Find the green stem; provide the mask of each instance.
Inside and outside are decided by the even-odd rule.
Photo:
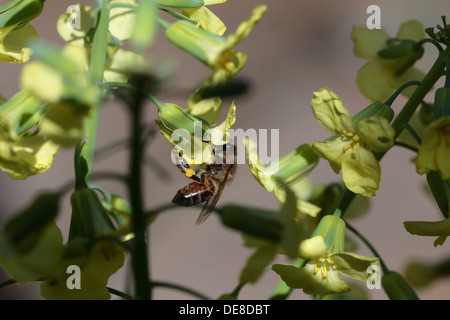
[[[89,71],[90,71],[90,80],[91,84],[96,85],[100,84],[103,80],[103,75],[106,58],[107,39],[108,35],[109,13],[106,0],[96,0],[96,8],[98,12],[96,24],[96,28],[93,40],[92,52]],[[82,147],[80,155],[86,161],[87,167],[87,172],[84,178],[87,185],[89,186],[90,184],[94,159],[95,147],[100,109],[100,102],[92,108],[92,112],[85,122],[85,127],[87,140],[87,144]]]
[[[134,90],[138,90],[137,89],[134,85],[128,83],[114,82],[109,82],[102,84],[104,85],[111,88],[122,88]],[[161,111],[164,106],[164,103],[160,102],[157,98],[150,94],[144,92],[143,94],[151,101],[155,104],[158,109],[158,111]]]
[[[152,281],[151,284],[154,287],[162,287],[169,288],[184,292],[189,294],[195,297],[199,298],[203,300],[210,300],[212,299],[192,289],[176,284],[166,282],[158,281]]]
[[[394,144],[396,146],[400,146],[416,153],[418,153],[418,149],[417,148],[410,145],[406,143],[399,141],[395,141]]]
[[[446,58],[450,52],[450,47],[447,47],[444,51],[440,52],[440,53],[437,59],[430,70],[424,78],[421,83],[416,89],[396,118],[393,122],[392,126],[395,130],[396,133],[395,138],[399,136],[403,129],[427,94],[432,88],[442,75],[444,69],[446,65]],[[386,154],[384,153],[379,155],[379,159]]]
[[[123,292],[113,288],[107,287],[108,292],[110,292],[110,293],[120,297],[125,300],[135,300],[134,297],[131,296]]]
[[[420,145],[422,144],[422,141],[420,137],[414,129],[407,123],[405,123],[405,129],[409,132],[416,142]]]
[[[450,88],[450,58],[448,55],[446,58],[446,75],[445,84],[445,88]]]
[[[374,255],[375,256],[379,258],[381,267],[382,267],[384,273],[388,273],[390,271],[389,270],[384,262],[384,260],[382,259],[377,251],[367,239],[357,230],[346,222],[346,227],[354,233],[369,249]]]
[[[139,88],[136,92],[133,109],[131,111],[131,146],[130,163],[128,188],[130,196],[130,200],[132,209],[132,227],[134,234],[134,246],[132,252],[131,262],[132,266],[137,299],[151,299],[151,292],[152,287],[150,283],[147,241],[146,223],[143,208],[142,185],[142,179],[141,167],[143,154],[142,145],[142,102],[144,95]]]
[[[384,104],[388,106],[392,106],[391,105],[395,100],[404,90],[410,86],[415,85],[420,85],[421,83],[420,81],[414,80],[406,83],[405,83],[396,90],[388,99]]]
[[[184,20],[189,22],[193,24],[195,24],[199,22],[196,20],[191,19],[186,16],[183,15],[177,12],[170,10],[166,8],[160,7],[157,8],[162,11],[163,11],[176,18],[180,20]]]
[[[426,38],[421,40],[420,41],[416,43],[421,46],[425,43],[430,43],[434,45],[438,50],[440,52],[444,51],[441,45],[435,40],[430,38]]]
[[[231,296],[237,299],[240,292],[245,285],[247,283],[239,283],[233,291],[232,290]]]
[[[5,287],[16,283],[16,280],[12,279],[7,279],[9,280],[6,280],[0,283],[0,289]]]

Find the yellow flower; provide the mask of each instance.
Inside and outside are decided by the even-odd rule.
[[[355,125],[347,110],[343,107],[342,102],[338,96],[327,88],[324,88],[315,93],[311,103],[314,114],[317,120],[331,133],[338,137],[333,140],[312,143],[313,150],[322,158],[328,160],[332,169],[338,174],[342,168],[342,174],[345,185],[352,192],[366,196],[374,196],[379,187],[381,172],[379,164],[372,151],[385,151],[392,146],[395,132],[384,117],[373,117],[362,119]]]
[[[236,119],[236,107],[233,101],[230,106],[225,120],[220,124],[214,127],[210,127],[208,123],[201,119],[189,114],[179,106],[169,103],[158,105],[158,114],[159,118],[156,122],[160,128],[161,133],[183,156],[189,165],[198,165],[204,163],[212,163],[214,160],[211,143],[216,146],[228,143],[229,139],[229,135],[228,130],[234,127]]]
[[[286,186],[294,193],[297,200],[297,212],[300,214],[306,214],[315,217],[320,212],[320,208],[304,200],[308,197],[310,190],[307,179],[304,179],[309,171],[310,167],[314,167],[318,160],[316,156],[309,145],[302,145],[292,152],[271,163],[270,165],[263,165],[260,161],[258,156],[256,143],[249,139],[246,139],[245,144],[247,155],[247,160],[252,174],[257,181],[269,192],[273,192],[278,201],[283,205],[286,200]]]
[[[182,11],[183,14],[191,19],[198,21],[197,26],[212,33],[219,35],[223,35],[226,30],[226,26],[221,20],[206,7],[207,5],[211,5],[223,3],[228,0],[204,0],[204,5],[196,8],[183,8]]]
[[[27,64],[22,70],[20,81],[23,89],[37,99],[48,104],[39,125],[41,132],[48,138],[64,147],[70,147],[78,144],[84,136],[83,120],[90,112],[91,106],[96,105],[100,97],[100,90],[97,86],[90,84],[87,69],[87,58],[82,47],[68,45],[61,50],[50,48],[38,49],[44,51],[48,59],[53,56],[58,62],[46,61],[34,61]]]
[[[123,246],[112,240],[100,240],[88,245],[80,239],[69,240],[65,252],[65,258],[61,259],[53,274],[46,277],[42,283],[40,289],[40,293],[45,299],[56,300],[103,300],[111,298],[106,286],[110,277],[122,267],[125,259],[125,252]],[[79,289],[74,288],[70,289],[67,284],[70,274],[67,273],[68,267],[72,265],[80,267],[79,280]]]
[[[63,253],[55,268],[45,277],[41,287],[41,295],[47,299],[109,299],[110,295],[106,287],[109,277],[123,266],[126,253],[125,249],[118,240],[113,239],[117,231],[94,190],[81,186],[77,186],[71,197],[72,212],[70,224],[69,237]],[[69,280],[68,266],[79,266],[79,289],[69,288],[67,284]]]
[[[32,53],[30,46],[33,42],[37,42],[39,38],[34,28],[28,24],[29,22],[40,14],[42,10],[44,0],[15,0],[0,6],[0,61],[11,63],[23,63],[28,61]]]
[[[34,98],[26,92],[21,91],[0,107],[0,168],[7,173],[13,179],[25,179],[29,176],[38,174],[47,170],[51,167],[55,155],[59,146],[43,136],[37,136],[28,133],[28,130],[35,126],[39,120],[40,110],[40,101]]]
[[[422,24],[415,20],[411,20],[403,23],[400,27],[394,42],[383,29],[369,29],[365,26],[360,25],[354,26],[351,37],[354,43],[354,52],[357,57],[370,60],[359,70],[357,78],[357,83],[362,94],[372,101],[384,101],[399,87],[406,82],[414,80],[420,80],[424,77],[424,73],[414,67],[410,67],[421,55],[423,49],[414,47],[414,41],[418,41],[424,38],[424,33]],[[379,56],[379,51],[394,46],[399,42],[399,46],[395,48],[395,57],[387,59]],[[412,94],[412,87],[401,92],[407,96]],[[408,40],[403,42],[400,40]]]
[[[423,174],[432,171],[440,171],[443,180],[450,180],[450,174],[450,116],[443,117],[431,123],[426,129],[423,141],[419,148],[419,150],[416,160],[415,158],[416,169],[419,174]]]
[[[84,129],[83,122],[89,111],[84,108],[74,108],[70,103],[60,102],[62,103],[50,104],[47,109],[39,124],[39,128],[45,135],[49,139],[63,147],[72,147],[78,145],[84,136]]]
[[[14,26],[6,28],[2,30],[0,28],[0,61],[4,62],[13,63],[24,63],[30,60],[32,52],[29,47],[30,43],[39,41],[38,35],[34,28],[30,25],[27,25],[17,30],[13,30]]]
[[[251,16],[248,20],[241,23],[235,33],[224,37],[218,35],[199,28],[188,22],[179,20],[166,29],[166,37],[176,46],[192,55],[214,71],[209,80],[212,84],[222,83],[229,80],[242,69],[247,57],[244,53],[235,51],[233,48],[246,38],[250,32],[254,27],[262,18],[267,9],[263,4],[255,8]]]
[[[24,283],[39,280],[51,271],[57,265],[62,253],[63,245],[63,240],[61,232],[56,224],[54,220],[58,212],[60,196],[56,194],[46,193],[42,193],[35,198],[33,202],[19,213],[13,216],[6,224],[4,228],[0,233],[0,264],[13,279],[20,283]]]
[[[130,51],[123,50],[119,46],[131,38],[134,26],[135,17],[135,13],[131,8],[115,7],[110,10],[109,30],[111,34],[110,41],[107,50],[107,54],[104,75],[104,82],[126,82],[133,72],[141,71],[147,67],[143,56]],[[88,70],[90,49],[85,43],[85,39],[89,32],[94,26],[96,13],[90,6],[77,4],[81,15],[81,28],[77,29],[70,25],[71,13],[65,13],[60,16],[57,23],[57,30],[62,39],[71,45],[78,47],[80,51],[79,58],[83,60],[86,70]],[[114,0],[109,3],[120,3],[136,5],[135,0]]]
[[[344,280],[340,278],[339,274],[361,281],[366,282],[371,274],[367,271],[371,265],[379,268],[379,259],[366,257],[359,255],[344,252],[343,247],[345,232],[345,224],[343,220],[334,216],[325,216],[321,221],[318,227],[318,234],[309,239],[302,241],[299,247],[299,257],[307,261],[303,267],[298,267],[291,265],[274,264],[272,268],[286,283],[290,288],[302,288],[306,294],[316,294],[321,297],[330,294],[350,291],[350,287]]]

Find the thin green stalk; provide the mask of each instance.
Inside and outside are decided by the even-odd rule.
[[[421,45],[423,45],[425,43],[430,43],[434,45],[438,50],[440,52],[444,51],[444,50],[440,44],[440,43],[433,39],[429,38],[426,38],[421,40],[416,44]]]
[[[89,71],[90,71],[90,80],[91,84],[96,85],[100,84],[103,80],[103,75],[106,58],[107,39],[108,35],[109,13],[106,0],[96,0],[96,8],[98,11],[96,26],[93,42],[91,59]],[[85,181],[88,186],[90,185],[91,178],[94,159],[95,147],[100,109],[100,101],[97,105],[93,106],[92,112],[85,122],[85,126],[87,141],[86,145],[82,147],[80,156],[86,161],[87,169]]]
[[[5,287],[16,283],[16,280],[12,279],[7,279],[9,280],[6,280],[0,283],[0,289]]]
[[[151,284],[154,287],[162,287],[174,289],[183,292],[187,293],[193,296],[203,300],[210,300],[212,299],[192,289],[176,284],[166,282],[158,281],[152,281]]]
[[[112,88],[124,88],[132,90],[137,90],[137,88],[133,85],[128,83],[114,82],[108,82],[103,84],[106,86]],[[164,104],[157,99],[157,98],[152,95],[148,93],[143,92],[144,95],[151,101],[155,104],[159,111],[164,107]]]
[[[395,141],[394,144],[396,146],[400,146],[416,153],[418,153],[418,149],[415,147],[403,142],[399,141]]]
[[[377,251],[369,241],[356,229],[350,225],[346,222],[346,227],[354,233],[369,249],[374,255],[375,256],[379,258],[381,267],[382,267],[383,271],[385,274],[389,272],[389,270],[381,257]]]
[[[117,296],[125,300],[135,300],[135,298],[123,292],[113,288],[107,287],[108,292]]]
[[[405,123],[405,129],[409,132],[416,142],[420,145],[422,144],[422,141],[420,137],[414,129],[407,123]]]
[[[390,107],[395,100],[404,90],[410,86],[415,85],[420,85],[421,83],[420,81],[414,80],[403,84],[386,100],[384,104]]]
[[[444,51],[440,52],[440,53],[437,59],[430,70],[424,78],[421,83],[416,89],[396,118],[392,123],[392,127],[394,128],[396,133],[395,138],[397,138],[403,130],[405,125],[410,119],[416,110],[427,94],[432,88],[436,82],[440,79],[446,65],[446,58],[450,52],[450,47],[447,47]],[[380,154],[379,159],[385,154]]]

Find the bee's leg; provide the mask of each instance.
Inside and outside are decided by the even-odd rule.
[[[201,179],[197,176],[195,171],[191,168],[186,160],[179,152],[176,148],[173,148],[173,153],[175,157],[177,166],[182,172],[185,176],[201,183],[203,179]]]

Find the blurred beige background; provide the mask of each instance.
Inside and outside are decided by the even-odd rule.
[[[313,92],[327,85],[342,98],[346,107],[354,114],[370,102],[358,93],[355,81],[357,71],[365,62],[353,56],[350,35],[353,24],[365,24],[367,17],[366,8],[374,3],[381,7],[381,25],[393,36],[401,22],[413,18],[419,19],[426,27],[441,23],[440,15],[449,15],[449,2],[444,0],[424,1],[400,0],[396,1],[336,0],[277,1],[229,0],[224,4],[210,7],[226,24],[229,32],[233,32],[240,22],[248,17],[255,6],[264,2],[268,7],[268,13],[238,49],[248,54],[248,62],[239,76],[251,82],[251,93],[236,98],[237,112],[236,128],[280,129],[280,155],[284,155],[301,144],[324,139],[328,134],[313,117],[310,107]],[[240,234],[223,227],[215,215],[198,227],[194,223],[198,213],[197,208],[172,210],[161,215],[149,230],[149,253],[151,279],[162,281],[168,281],[191,287],[213,298],[230,291],[237,285],[239,274],[252,251],[242,246],[243,241]],[[391,269],[402,271],[407,261],[413,257],[431,261],[449,254],[449,244],[436,248],[432,247],[434,239],[408,235],[401,223],[406,220],[440,220],[435,206],[423,192],[424,177],[416,175],[414,166],[409,162],[413,153],[395,147],[382,161],[381,189],[373,200],[371,213],[353,223],[373,244]],[[40,175],[23,181],[13,181],[4,173],[0,171],[0,220],[1,224],[35,194],[44,189],[56,189],[72,178],[72,150],[62,150],[56,157],[52,169]],[[166,91],[157,97],[164,102],[173,102],[185,107],[189,95],[209,74],[209,70],[191,57],[172,47],[160,31],[156,44],[148,53],[161,57],[173,57],[180,62],[173,91]],[[162,180],[151,170],[145,168],[145,204],[149,208],[169,203],[176,191],[187,182],[170,161],[170,145],[159,135],[147,151],[168,173],[168,179]],[[220,202],[254,205],[276,209],[278,204],[273,195],[267,193],[252,177],[246,165],[240,165],[233,184],[225,189]],[[128,136],[128,118],[122,107],[109,102],[102,110],[97,145],[100,147]],[[44,13],[33,23],[42,38],[63,44],[55,29],[57,17],[70,5],[78,2],[70,0],[46,0]],[[269,270],[257,285],[245,285],[239,297],[243,299],[267,299],[278,282],[276,274]],[[0,93],[9,99],[17,90],[21,66],[1,63]],[[8,299],[37,298],[39,289],[36,285],[13,286],[0,290],[0,297]],[[95,164],[94,171],[111,170],[123,172],[127,169],[127,154],[125,150]],[[450,295],[450,278],[418,292],[422,299],[447,299]],[[311,176],[314,184],[340,181],[340,176],[334,174],[326,162],[322,161]],[[126,291],[131,282],[125,267],[110,279],[109,286]],[[169,289],[155,289],[154,299],[188,299],[192,297]],[[70,211],[67,196],[58,221],[67,238]],[[128,196],[125,189],[116,182],[96,181],[111,192]],[[424,69],[431,65],[437,51],[429,45],[420,64]],[[151,124],[156,116],[155,107],[148,103],[145,120]],[[387,299],[382,290],[371,290],[372,299]],[[309,299],[298,290],[290,298]],[[359,254],[371,255],[361,243]],[[398,99],[393,108],[399,110],[404,100]],[[8,277],[0,271],[0,282]],[[94,1],[77,1],[88,5]],[[224,101],[225,111],[230,101]]]

